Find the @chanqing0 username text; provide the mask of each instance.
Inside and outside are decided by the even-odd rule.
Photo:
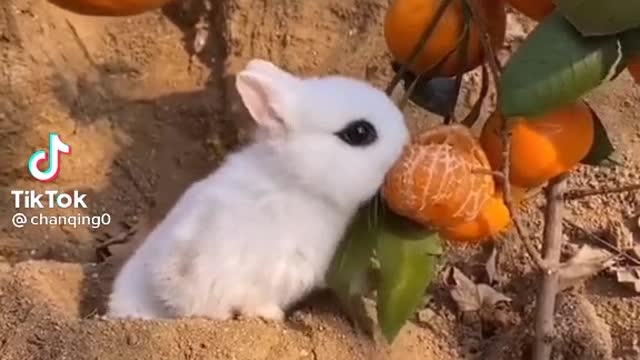
[[[54,208],[67,209],[71,208],[78,209],[88,209],[85,201],[86,195],[76,190],[69,194],[53,190],[47,190],[41,193],[31,190],[12,190],[11,194],[13,197],[15,209],[35,209]],[[26,225],[66,225],[74,227],[83,226],[90,226],[94,228],[110,224],[111,218],[110,214],[106,213],[99,215],[53,215],[37,214],[28,216],[21,212],[19,212],[13,215],[12,221],[13,225],[18,228],[22,228]]]
[[[12,221],[13,225],[17,228],[21,228],[27,225],[33,225],[37,226],[44,225],[62,225],[71,226],[75,228],[79,226],[89,226],[92,228],[96,229],[102,226],[109,225],[111,222],[111,216],[107,212],[100,215],[48,215],[40,214],[28,216],[22,213],[17,213],[13,216]]]

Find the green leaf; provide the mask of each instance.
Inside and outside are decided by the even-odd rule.
[[[615,152],[615,149],[608,135],[605,127],[598,115],[593,109],[592,107],[587,104],[594,120],[594,139],[592,147],[586,157],[580,163],[587,165],[608,167],[617,163],[612,158]]]
[[[371,267],[371,259],[376,245],[379,228],[372,223],[372,204],[370,203],[361,208],[350,225],[343,240],[336,251],[327,274],[327,284],[335,293],[353,320],[361,326],[371,326],[366,322],[364,304],[361,297],[369,290],[368,273]]]
[[[602,83],[611,79],[621,72],[624,68],[619,42],[616,36],[612,36],[585,38],[556,11],[540,22],[506,64],[499,86],[501,97],[500,107],[504,116],[508,118],[516,116],[535,117],[578,99]]]
[[[591,36],[612,35],[640,26],[640,1],[636,0],[555,0],[556,7],[580,33],[586,36]]]
[[[623,52],[627,58],[633,56],[640,56],[640,27],[627,31],[620,34],[619,35],[622,45]]]
[[[393,341],[407,320],[414,314],[435,274],[438,256],[443,253],[441,241],[437,233],[423,230],[420,240],[416,239],[415,227],[408,231],[402,230],[397,226],[402,222],[397,220],[398,216],[392,213],[387,213],[384,217],[381,232],[378,238],[377,253],[380,264],[380,280],[377,296],[377,314],[382,333],[389,342]],[[407,239],[408,234],[412,235]]]

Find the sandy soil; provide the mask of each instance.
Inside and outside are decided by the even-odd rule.
[[[531,267],[517,240],[498,242],[500,283],[496,286],[514,300],[511,306],[470,318],[458,313],[442,280],[433,285],[434,298],[428,306],[427,316],[408,324],[392,347],[377,345],[351,327],[330,295],[318,294],[295,310],[283,325],[248,319],[220,322],[193,319],[161,322],[103,320],[104,298],[116,270],[144,234],[143,230],[125,245],[112,247],[114,255],[102,263],[94,251],[100,242],[138,224],[147,230],[157,223],[189,184],[215,168],[225,154],[246,140],[249,119],[233,88],[233,74],[252,57],[263,57],[301,74],[340,73],[366,79],[382,88],[392,75],[382,35],[382,19],[388,0],[327,0],[322,2],[229,0],[219,1],[208,14],[197,0],[128,18],[105,19],[77,16],[54,7],[42,0],[6,0],[0,4],[0,165],[0,335],[0,359],[369,359],[522,359],[528,352],[534,284]],[[640,298],[604,273],[560,297],[556,359],[640,359]],[[574,188],[637,182],[640,163],[640,91],[626,75],[590,95],[591,103],[607,124],[625,166],[611,170],[581,169],[570,179]],[[18,230],[10,224],[15,210],[9,190],[77,189],[88,194],[86,215],[111,214],[111,224],[97,229],[85,226],[28,226]],[[602,196],[572,203],[571,219],[598,234],[615,221],[637,222],[640,211],[640,193]],[[54,184],[42,184],[31,179],[25,167],[29,154],[45,146],[49,131],[57,131],[73,148]],[[447,255],[446,262],[480,277],[489,252],[484,249],[455,249]],[[532,25],[523,18],[510,13],[510,34],[503,53],[513,49]],[[528,208],[528,227],[534,238],[541,231],[540,199],[535,199]],[[425,126],[433,119],[411,107],[405,112],[413,127]],[[209,31],[200,53],[193,52],[198,27]],[[566,235],[576,244],[589,240],[569,228]],[[44,209],[45,214],[74,214],[78,211]],[[470,103],[474,92],[472,88],[463,102]],[[470,77],[467,82],[473,86],[478,77]]]

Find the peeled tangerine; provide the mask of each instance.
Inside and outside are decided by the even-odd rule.
[[[453,242],[470,244],[483,242],[498,234],[507,228],[511,222],[511,219],[509,211],[503,200],[502,194],[498,192],[486,202],[484,206],[476,218],[466,223],[440,229],[439,234],[447,240]]]
[[[389,207],[398,214],[426,226],[432,226],[437,228],[458,225],[475,219],[495,193],[493,177],[486,172],[490,170],[490,164],[481,147],[468,128],[462,125],[441,125],[423,132],[406,147],[401,157],[387,175],[382,191],[384,197]]]

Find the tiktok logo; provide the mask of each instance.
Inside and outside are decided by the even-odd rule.
[[[71,147],[63,142],[57,133],[49,133],[49,147],[48,152],[44,150],[38,150],[31,155],[28,162],[28,171],[36,180],[43,182],[48,182],[54,180],[58,176],[60,168],[60,154],[71,154]],[[41,171],[38,167],[40,163],[49,159],[48,167],[45,171]]]

